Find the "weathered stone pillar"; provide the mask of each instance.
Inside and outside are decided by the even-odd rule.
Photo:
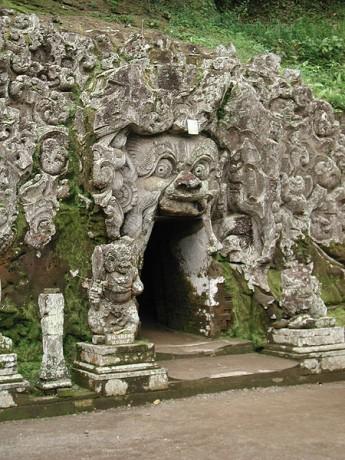
[[[16,404],[12,395],[16,392],[22,392],[29,386],[28,382],[23,379],[22,375],[17,372],[17,355],[11,352],[12,350],[12,340],[4,336],[0,332],[0,409],[17,405]]]
[[[63,335],[64,313],[64,297],[57,289],[45,289],[43,293],[39,295],[38,301],[41,320],[43,347],[43,355],[39,378],[38,387],[47,391],[71,386],[71,382],[68,370],[66,366],[63,351]]]

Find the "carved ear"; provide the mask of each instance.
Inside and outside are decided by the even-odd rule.
[[[103,279],[104,271],[104,262],[103,249],[103,245],[98,245],[100,246],[96,246],[92,255],[92,268],[93,278],[99,279]]]

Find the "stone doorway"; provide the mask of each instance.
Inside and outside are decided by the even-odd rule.
[[[210,267],[213,260],[207,252],[207,237],[202,219],[171,218],[157,216],[144,256],[144,261],[140,276],[144,286],[144,292],[138,298],[141,326],[143,331],[148,327],[156,326],[210,336],[215,334],[215,318],[214,313],[217,302],[213,296],[213,292],[220,280],[210,276]]]
[[[158,218],[155,223],[144,257],[144,262],[141,274],[141,279],[144,285],[144,293],[138,297],[140,319],[143,325],[148,324],[157,324],[174,329],[187,330],[190,325],[192,313],[189,298],[192,289],[184,275],[181,265],[181,255],[178,250],[178,241],[189,233],[195,228],[196,222],[183,219]]]

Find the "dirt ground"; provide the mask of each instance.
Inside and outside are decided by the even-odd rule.
[[[179,459],[198,460],[209,459],[244,460],[306,460],[345,459],[345,382],[331,384],[232,391],[152,404],[144,406],[45,419],[0,423],[0,460],[41,460],[60,460],[112,459],[131,460]]]

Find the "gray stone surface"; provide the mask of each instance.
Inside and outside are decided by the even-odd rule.
[[[288,267],[283,277],[294,283],[291,264],[296,264],[293,248],[296,241],[308,234],[318,243],[343,242],[344,213],[343,209],[345,140],[329,104],[315,99],[296,71],[279,72],[279,56],[268,54],[256,57],[249,64],[240,64],[233,47],[220,47],[211,52],[193,51],[165,38],[146,40],[144,36],[127,31],[119,42],[116,34],[89,30],[84,36],[61,31],[56,27],[39,20],[35,15],[5,14],[1,18],[1,44],[2,74],[1,105],[4,155],[1,163],[3,182],[2,191],[3,205],[0,232],[1,250],[5,251],[13,241],[13,229],[19,203],[23,205],[29,228],[24,241],[37,250],[48,245],[56,232],[54,218],[59,209],[59,202],[69,196],[69,184],[64,176],[68,166],[69,127],[70,123],[81,145],[92,133],[92,192],[94,202],[103,209],[109,238],[120,252],[121,240],[127,236],[134,239],[140,255],[144,251],[157,211],[174,216],[202,216],[208,239],[203,249],[206,253],[221,250],[223,254],[241,265],[250,286],[258,286],[268,294],[267,271],[275,249],[279,246]],[[287,286],[282,307],[292,315],[301,310],[317,317],[325,313],[316,285],[307,268],[299,267],[298,272],[310,278],[309,300],[290,303]],[[100,308],[100,313],[112,308],[118,318],[115,329],[129,327],[135,329],[136,318],[132,299],[126,306],[124,301],[114,300],[111,307],[106,293],[93,286],[93,292],[109,304]],[[204,334],[213,334],[212,301],[205,307]],[[214,299],[221,280],[215,281],[209,295]],[[40,162],[33,169],[33,154],[37,148]],[[198,135],[189,135],[191,123],[198,127]],[[17,194],[17,187],[24,177],[28,178]],[[97,322],[93,317],[93,329],[103,328]],[[72,95],[77,91],[80,96],[80,104]],[[211,281],[213,275],[204,273]]]
[[[23,209],[27,228],[24,243],[40,257],[41,251],[54,252],[55,223],[62,201],[68,199],[75,187],[74,176],[81,176],[85,195],[81,194],[87,212],[102,211],[108,240],[105,244],[96,243],[92,259],[92,279],[84,282],[90,299],[89,322],[95,344],[133,343],[139,326],[136,298],[143,289],[140,277],[144,255],[156,218],[198,220],[202,227],[175,245],[180,267],[198,308],[193,313],[193,320],[201,334],[211,336],[220,331],[216,318],[220,288],[225,279],[213,267],[212,253],[220,253],[240,271],[270,316],[272,304],[280,304],[286,322],[299,329],[325,326],[327,310],[320,297],[320,287],[307,260],[300,261],[295,245],[306,237],[326,246],[333,242],[344,243],[345,139],[329,103],[315,99],[296,71],[281,71],[279,57],[273,54],[259,55],[246,64],[240,63],[232,46],[221,46],[212,51],[185,45],[160,36],[145,37],[141,32],[87,30],[83,35],[63,30],[48,20],[41,20],[36,16],[4,11],[0,17],[0,137],[2,148],[0,163],[0,255],[5,254],[13,245],[19,210]],[[61,340],[62,332],[44,334],[45,352],[41,380],[66,379]],[[282,300],[275,299],[268,283],[267,275],[277,250],[281,255],[282,273]],[[73,149],[78,149],[78,157],[72,158]],[[224,320],[225,328],[230,318],[229,312]],[[54,366],[48,355],[57,357]]]
[[[6,337],[0,333],[0,354],[4,353],[8,353],[12,351],[13,345],[12,341],[10,338]]]
[[[93,277],[90,282],[88,291],[90,302],[90,306],[88,318],[91,330],[97,337],[95,341],[102,342],[111,345],[133,342],[138,329],[139,321],[135,296],[142,292],[143,286],[140,280],[137,267],[138,257],[134,240],[129,237],[123,237],[115,242],[105,245],[100,245],[95,248],[92,258],[92,265]]]
[[[0,409],[16,406],[16,404],[14,401],[12,394],[8,391],[0,391]]]
[[[11,353],[13,346],[12,341],[10,338],[3,336],[0,332],[0,408],[4,408],[11,407],[16,405],[14,395],[18,392],[24,391],[29,387],[29,383],[23,379],[22,375],[17,372],[17,356],[15,353]]]
[[[78,354],[73,369],[75,377],[80,384],[89,388],[97,393],[107,396],[123,395],[133,393],[158,390],[164,389],[168,387],[168,378],[166,370],[158,365],[155,361],[154,345],[146,342],[135,342],[118,345],[96,345],[85,343],[78,343]]]
[[[13,353],[9,354],[0,354],[0,376],[3,375],[8,375],[17,373],[17,355]]]
[[[271,373],[289,369],[298,366],[298,362],[291,359],[284,359],[253,353],[245,353],[247,354],[210,357],[188,358],[181,360],[176,359],[174,360],[161,361],[160,364],[166,368],[171,379],[176,380],[182,380],[193,381],[201,379],[218,379],[228,377],[250,375],[265,373]]]
[[[271,335],[272,343],[293,346],[302,347],[339,344],[344,344],[344,327],[333,327],[331,328],[305,329],[292,329],[288,328],[276,330],[272,330]]]
[[[268,352],[282,357],[286,357],[300,361],[300,365],[305,368],[314,373],[319,373],[322,371],[333,371],[345,368],[345,348],[344,327],[329,327],[331,328],[297,329],[286,329],[272,330],[270,336],[270,341],[272,345],[267,347]]]
[[[38,386],[45,390],[50,390],[58,388],[71,386],[71,381],[69,377],[69,373],[65,361],[63,351],[63,335],[64,313],[64,298],[61,293],[47,288],[39,297],[38,301],[41,320],[43,347],[43,355],[39,378]]]
[[[144,325],[141,330],[141,337],[146,340],[151,340],[154,344],[156,353],[158,360],[204,356],[211,356],[227,354],[239,354],[253,351],[253,344],[248,340],[233,338],[204,338],[194,334],[186,333],[182,331],[171,330],[155,324],[153,325]]]

